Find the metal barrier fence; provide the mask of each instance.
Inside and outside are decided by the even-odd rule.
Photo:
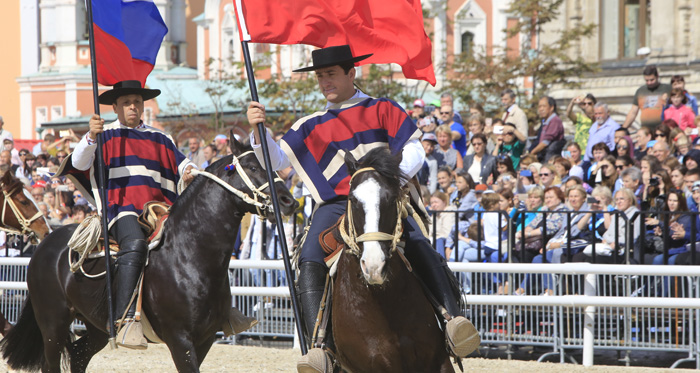
[[[599,265],[584,263],[548,264],[481,263],[449,263],[452,270],[471,277],[473,284],[472,293],[464,295],[467,301],[466,314],[476,325],[482,337],[482,344],[505,345],[511,353],[513,345],[544,346],[550,351],[539,356],[541,360],[553,355],[559,357],[561,362],[567,360],[576,361],[569,355],[572,350],[584,350],[583,365],[593,365],[593,352],[597,350],[616,350],[627,354],[636,350],[685,352],[688,357],[675,362],[674,367],[683,362],[695,362],[696,368],[700,369],[700,348],[697,342],[700,331],[700,266],[684,266]],[[294,338],[294,320],[280,260],[241,260],[230,262],[233,306],[261,320],[258,325],[244,334],[248,336]],[[11,322],[16,321],[26,293],[26,269],[29,258],[0,258],[0,272],[3,276],[0,286],[2,290],[0,309]],[[552,275],[555,296],[521,296],[496,294],[529,275],[537,280]],[[235,339],[229,338],[221,341],[235,344]]]

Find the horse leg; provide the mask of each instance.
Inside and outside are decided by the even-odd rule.
[[[216,339],[216,335],[212,335],[212,337],[208,339],[197,347],[196,350],[196,354],[199,362],[199,366],[200,366],[207,355],[213,344]]]
[[[199,368],[201,361],[198,356],[196,349],[190,339],[185,339],[186,336],[174,336],[174,338],[164,339],[171,353],[171,356],[178,372],[200,372]]]
[[[50,304],[55,309],[51,312],[39,309],[46,303],[38,304],[32,304],[42,336],[44,348],[44,356],[45,360],[42,367],[42,372],[61,372],[61,357],[66,352],[66,348],[71,341],[70,330],[70,325],[73,320],[73,317],[67,305],[63,301]],[[37,312],[38,310],[43,312]]]
[[[92,357],[106,346],[108,341],[108,335],[101,330],[86,322],[87,333],[74,342],[69,347],[69,352],[71,359],[71,373],[80,373],[85,372],[88,365]]]

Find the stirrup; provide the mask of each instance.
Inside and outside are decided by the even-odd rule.
[[[332,373],[334,368],[332,358],[327,351],[321,348],[313,348],[308,351],[308,353],[300,358],[297,363],[297,373]]]
[[[457,316],[448,321],[445,330],[448,349],[452,355],[459,358],[463,358],[470,354],[477,349],[480,343],[480,335],[474,326],[469,320],[462,316]]]
[[[142,350],[147,349],[147,341],[144,336],[141,322],[128,317],[122,322],[117,322],[118,332],[116,338],[117,345],[123,347],[131,349]]]

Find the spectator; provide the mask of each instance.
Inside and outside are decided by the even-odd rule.
[[[546,190],[550,187],[556,186],[560,185],[560,180],[555,170],[555,167],[549,164],[541,166],[539,173],[540,181],[539,185],[545,190]]]
[[[419,98],[414,101],[413,105],[413,109],[411,112],[411,116],[414,122],[418,125],[419,120],[425,117],[425,102],[424,100]]]
[[[11,139],[5,139],[3,140],[4,150],[10,151],[11,155],[11,161],[12,165],[19,167],[21,165],[21,161],[18,150],[14,148],[14,141]]]
[[[635,94],[632,102],[632,106],[622,126],[625,128],[629,128],[635,120],[641,110],[640,121],[642,126],[652,129],[662,122],[663,104],[662,95],[670,93],[671,85],[660,84],[658,71],[655,65],[649,65],[644,68],[643,74],[646,84],[638,89]]]
[[[89,206],[85,204],[80,204],[82,205],[76,205],[72,208],[72,212],[71,219],[74,223],[79,224],[83,222],[84,220],[90,213],[92,211]]]
[[[529,129],[527,117],[525,113],[516,103],[516,97],[515,92],[511,89],[505,89],[501,94],[501,102],[505,110],[502,117],[503,123],[512,123],[514,126],[523,137],[518,136],[518,139],[524,146],[527,140],[527,136],[529,135]]]
[[[538,162],[533,162],[528,168],[528,170],[532,172],[535,183],[539,185],[540,183],[540,179],[539,172],[542,167],[542,164]]]
[[[691,107],[686,106],[688,99],[683,90],[679,88],[672,88],[670,94],[668,105],[664,112],[664,116],[665,120],[673,120],[677,123],[679,128],[687,135],[690,136],[692,130],[696,128],[695,123],[695,119],[696,115]]]
[[[222,134],[218,134],[220,135],[216,135],[214,140],[214,144],[216,148],[216,153],[215,160],[217,160],[224,156],[228,155],[229,153],[228,146],[228,142],[229,140],[227,136]]]
[[[5,141],[3,140],[8,139],[13,140],[13,136],[12,135],[8,130],[4,129],[4,121],[1,115],[0,118],[0,141]]]
[[[18,178],[23,178],[28,179],[31,183],[32,179],[32,175],[31,171],[36,162],[36,156],[28,151],[24,157],[24,161],[22,165],[16,169],[15,176]]]
[[[644,189],[643,178],[643,172],[639,169],[635,167],[631,167],[622,172],[621,176],[622,176],[623,187],[632,191],[635,195],[637,199],[637,204],[641,203],[643,196]]]
[[[647,144],[653,140],[654,140],[654,134],[655,132],[646,127],[641,127],[637,132],[634,137],[635,145],[635,158],[640,161],[647,153]]]
[[[519,165],[519,169],[522,170],[529,170],[531,164],[536,163],[538,162],[537,157],[534,155],[527,154],[521,158]]]
[[[495,166],[492,174],[490,180],[491,180],[491,184],[497,180],[500,175],[506,173],[510,173],[514,175],[517,174],[515,170],[510,157],[505,156],[501,156],[495,157]]]
[[[610,223],[604,222],[606,230],[600,243],[596,243],[595,247],[596,263],[622,263],[625,259],[624,250],[627,244],[626,219],[621,216],[617,216],[617,224],[610,218]],[[639,211],[636,204],[636,199],[633,192],[627,188],[623,188],[615,194],[615,205],[618,210],[624,213],[628,220],[631,220],[633,215]],[[572,259],[573,262],[592,262],[593,258],[593,245],[589,245],[580,253],[575,255]],[[641,224],[640,219],[634,220],[633,237],[638,238],[641,233]],[[617,251],[618,254],[616,262],[612,251]]]
[[[205,146],[202,152],[204,156],[205,160],[201,165],[201,169],[206,169],[209,165],[215,161],[215,156],[216,158],[217,152],[216,147],[212,144],[208,144],[210,145]]]
[[[691,142],[687,136],[680,134],[675,142],[675,151],[674,157],[678,157],[681,162],[683,158],[687,153],[690,149],[690,144]]]
[[[486,135],[484,131],[485,127],[484,117],[477,115],[471,115],[468,122],[470,126],[468,126],[470,133],[470,140],[467,145],[469,146],[466,153],[468,155],[473,154],[475,150],[471,145],[471,139],[474,135],[478,134],[482,134]],[[485,151],[491,154],[491,153],[495,147],[495,145],[488,136],[486,136],[487,140],[485,147]]]
[[[560,180],[560,184],[565,184],[569,177],[569,172],[571,168],[571,163],[566,158],[560,157],[554,157],[552,163],[555,170],[557,176]]]
[[[432,214],[437,214],[435,225],[430,225],[429,237],[432,241],[433,232],[435,232],[436,241],[433,244],[440,255],[446,258],[445,247],[445,243],[450,232],[455,227],[455,213],[441,211],[451,211],[453,210],[452,206],[449,206],[449,196],[445,193],[437,191],[430,196],[430,209]]]
[[[599,102],[595,105],[594,109],[596,121],[591,127],[589,131],[589,141],[584,156],[584,160],[591,162],[592,158],[593,146],[599,143],[605,143],[609,149],[614,149],[615,145],[615,139],[614,141],[615,131],[619,128],[619,124],[610,117],[608,106],[604,102]]]
[[[542,123],[538,131],[537,137],[531,146],[530,153],[536,155],[540,162],[547,161],[554,155],[560,154],[565,142],[563,125],[561,120],[556,113],[556,102],[552,97],[547,96],[540,98],[537,111]]]
[[[458,250],[454,250],[451,260],[460,262],[465,261],[470,262],[491,261],[491,255],[497,252],[500,239],[499,214],[494,212],[490,213],[482,213],[481,221],[483,227],[483,231],[481,235],[483,243],[480,250],[476,244],[468,245],[471,239],[464,239],[460,238],[458,242]],[[485,211],[497,211],[500,198],[499,194],[493,193],[485,193],[482,198],[482,206]],[[501,219],[500,226],[505,226],[505,219]],[[477,224],[470,224],[472,226],[481,227]],[[496,253],[495,261],[498,261]]]
[[[516,129],[515,124],[508,122],[503,125],[502,133],[497,135],[496,144],[492,153],[495,156],[508,156],[511,160],[514,169],[518,169],[519,165],[525,146],[525,142],[520,140],[523,135],[520,131]]]
[[[513,220],[516,232],[520,231],[531,223],[534,218],[540,214],[536,213],[543,210],[544,192],[542,188],[537,185],[526,192],[525,205],[525,213],[517,214]]]
[[[461,169],[463,166],[463,159],[459,152],[451,146],[452,144],[452,131],[448,125],[440,125],[435,132],[439,146],[435,148],[435,152],[440,154],[443,158],[446,165],[453,169]]]
[[[447,92],[445,92],[441,94],[440,99],[440,106],[437,106],[443,108],[441,107],[447,106],[454,107],[453,97],[451,93]],[[453,110],[453,114],[452,121],[459,124],[463,126],[464,123],[462,118],[458,112]]]
[[[493,172],[495,167],[495,158],[486,152],[486,145],[487,141],[486,136],[482,133],[477,133],[472,137],[470,142],[471,144],[470,149],[474,150],[472,154],[465,156],[463,160],[463,167],[470,175],[475,182],[482,184],[486,184]]]
[[[437,140],[435,135],[431,133],[424,133],[421,140],[421,143],[424,149],[426,155],[424,163],[421,169],[416,176],[417,176],[421,185],[426,185],[431,193],[434,193],[437,189],[437,175],[438,169],[442,164],[442,154],[433,152],[437,144]]]
[[[631,136],[628,130],[628,129],[620,127],[616,130],[615,131],[614,136],[614,140],[615,144],[622,138],[626,136]]]
[[[591,94],[589,92],[586,96],[582,97],[581,96],[575,97],[571,100],[566,110],[566,116],[574,123],[575,131],[574,141],[583,149],[588,149],[587,146],[590,134],[590,129],[595,119],[594,106],[597,102],[596,98]],[[574,105],[577,104],[582,111],[574,113]]]
[[[581,149],[578,143],[572,141],[567,143],[565,147],[565,151],[563,153],[563,157],[569,160],[571,168],[568,175],[578,177],[583,180],[585,174],[586,174],[589,164],[583,162],[582,158]],[[586,168],[584,169],[585,164]]]
[[[513,194],[516,190],[517,182],[518,181],[515,174],[510,172],[506,172],[499,175],[496,181],[493,185],[493,191],[497,193],[502,193],[505,191],[509,191]]]
[[[544,195],[545,212],[537,215],[526,227],[525,230],[516,234],[516,238],[519,242],[515,242],[513,260],[523,263],[531,263],[535,256],[539,255],[541,251],[545,246],[550,238],[557,234],[564,226],[566,216],[565,212],[569,210],[564,203],[565,197],[560,188],[556,187],[550,187],[545,190]],[[527,292],[530,286],[529,275],[526,275],[520,286],[521,290],[517,291],[523,294]],[[543,215],[547,213],[546,224],[545,228]],[[546,236],[543,230],[546,229]]]
[[[616,141],[614,154],[616,157],[620,157],[624,156],[629,158],[634,159],[634,148],[632,140],[629,136],[624,136]]]
[[[684,182],[683,184],[684,177],[687,171],[688,170],[684,167],[686,166],[679,165],[679,166],[674,168],[671,173],[671,180],[673,188],[680,190],[683,190]]]
[[[15,173],[16,175],[16,170],[20,167],[17,165],[13,165],[11,162],[11,152],[7,150],[2,150],[4,151],[0,151],[0,166],[5,165],[6,165],[10,166],[10,170],[14,176]]]
[[[439,119],[435,115],[435,106],[430,106],[430,111],[428,112],[425,106],[425,102],[421,99],[414,100],[414,109],[412,112],[412,117],[416,123],[418,128],[425,133],[433,133],[437,127]]]
[[[189,154],[187,156],[188,160],[189,159],[196,165],[201,165],[207,160],[204,153],[203,149],[200,149],[200,145],[201,141],[197,136],[193,136],[188,139]]]
[[[675,121],[671,120],[667,122],[666,121],[656,126],[654,130],[656,142],[666,142],[667,145],[671,146],[671,139],[670,135],[671,131],[671,127],[667,124],[671,123],[675,123]]]
[[[674,75],[671,79],[671,85],[672,89],[675,88],[680,89],[685,95],[687,99],[686,105],[692,109],[692,110],[696,117],[698,114],[698,105],[696,97],[689,93],[685,88],[685,84],[684,77],[680,75]]]
[[[618,176],[617,181],[616,179],[614,191],[615,192],[623,187],[622,174],[625,170],[634,165],[634,161],[628,156],[624,155],[616,158],[615,161],[615,168],[617,172]]]
[[[520,170],[518,178],[518,183],[516,187],[516,192],[520,194],[526,193],[533,188],[537,186],[536,185],[531,171],[527,170]]]
[[[469,109],[470,116],[477,115],[481,116],[483,119],[485,116],[485,111],[482,104],[481,103],[475,102],[474,102]]]
[[[456,190],[453,177],[453,173],[452,169],[448,166],[442,166],[438,169],[437,178],[438,186],[437,190],[438,190],[449,195]]]
[[[455,179],[456,190],[450,195],[451,207],[454,207],[454,210],[465,211],[473,210],[477,203],[476,196],[473,189],[475,185],[470,175],[464,170],[462,170],[457,172]],[[472,212],[460,214],[460,219],[465,220],[470,219],[473,214]]]
[[[700,150],[694,149],[690,149],[686,154],[683,159],[683,165],[689,170],[697,168],[700,164]]]
[[[593,158],[591,159],[590,166],[588,169],[586,180],[588,184],[592,185],[596,182],[594,178],[598,171],[598,163],[611,154],[611,151],[605,143],[601,142],[596,144],[592,147]]]
[[[463,125],[453,121],[453,111],[452,106],[447,105],[443,105],[440,110],[441,123],[440,127],[444,126],[449,128],[451,132],[451,146],[458,151],[460,157],[464,157],[467,150],[467,135]]]

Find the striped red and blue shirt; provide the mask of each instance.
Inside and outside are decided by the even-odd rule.
[[[147,126],[139,126],[135,128],[128,128],[117,121],[104,126],[103,156],[108,175],[106,188],[108,197],[107,216],[110,226],[120,217],[126,215],[140,215],[145,203],[151,201],[161,201],[172,205],[177,197],[177,184],[184,170],[190,165],[195,166],[177,148],[171,137],[160,130]],[[58,173],[71,176],[83,193],[93,198],[95,205],[101,210],[101,203],[97,189],[95,155],[96,145],[89,144],[86,136],[61,167]]]
[[[394,154],[401,152],[405,144],[410,140],[420,138],[421,132],[401,106],[392,100],[385,98],[360,97],[348,100],[339,105],[334,105],[323,111],[318,112],[298,120],[282,138],[280,146],[316,201],[328,201],[339,196],[346,196],[349,191],[349,177],[344,161],[345,151],[350,151],[357,160],[372,149],[387,145]]]

